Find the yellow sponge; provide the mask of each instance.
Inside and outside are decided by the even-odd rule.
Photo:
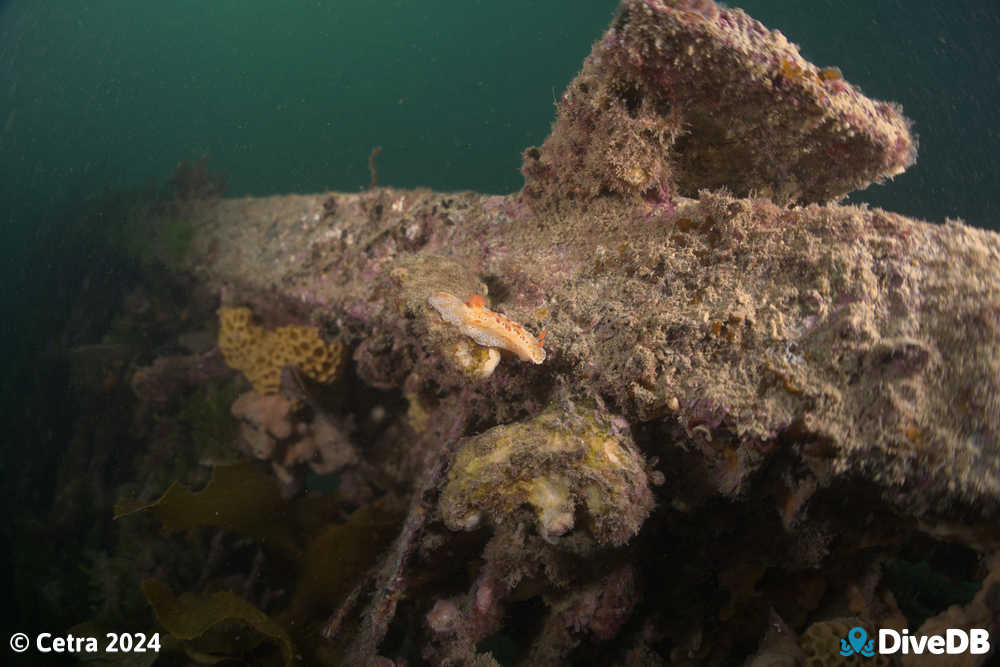
[[[344,347],[339,343],[327,343],[320,338],[317,328],[304,326],[284,326],[270,331],[253,324],[251,310],[245,307],[222,307],[217,311],[220,319],[219,346],[228,365],[244,374],[259,394],[276,394],[280,387],[280,376],[284,366],[291,365],[312,379],[322,383],[330,382],[339,375],[344,359]]]

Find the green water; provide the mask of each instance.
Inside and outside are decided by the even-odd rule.
[[[17,190],[34,194],[164,178],[178,160],[205,153],[231,180],[233,194],[301,192],[333,188],[353,190],[368,184],[367,159],[372,146],[382,145],[381,175],[385,183],[504,192],[520,188],[520,149],[544,138],[552,116],[552,99],[565,85],[614,11],[614,3],[460,2],[264,2],[243,0],[148,2],[96,0],[69,11],[66,3],[27,0],[10,4],[0,19],[0,40],[4,45],[3,88],[8,91],[4,153],[4,169],[18,165]]]
[[[50,203],[89,197],[105,188],[164,180],[179,160],[204,155],[228,178],[232,195],[359,189],[368,183],[367,156],[374,145],[384,146],[378,166],[383,184],[504,192],[520,188],[519,151],[544,139],[553,115],[552,104],[615,11],[613,0],[582,2],[264,2],[245,0],[146,2],[99,0],[70,3],[41,0],[13,0],[0,7],[0,159],[6,230],[34,225]],[[920,136],[919,164],[888,187],[874,187],[856,198],[931,220],[960,216],[979,226],[995,227],[998,174],[998,49],[989,43],[1000,33],[997,4],[988,0],[963,0],[957,3],[880,1],[845,5],[828,1],[804,4],[754,0],[742,6],[770,27],[781,29],[819,65],[839,64],[846,77],[874,97],[901,102]]]

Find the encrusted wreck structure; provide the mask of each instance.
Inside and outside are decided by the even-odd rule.
[[[340,476],[340,493],[396,508],[388,545],[338,596],[312,602],[309,632],[335,645],[344,664],[388,664],[408,646],[408,663],[553,665],[836,664],[846,628],[906,627],[907,620],[883,576],[887,561],[913,550],[957,549],[977,556],[984,588],[975,600],[947,612],[949,623],[998,629],[995,561],[1000,474],[1000,236],[955,222],[932,224],[876,209],[834,203],[850,192],[901,173],[916,157],[915,141],[898,106],[866,98],[834,69],[806,63],[793,43],[741,12],[704,1],[627,0],[561,98],[551,134],[541,146],[524,150],[525,189],[508,197],[377,187],[365,192],[218,200],[201,204],[190,218],[196,233],[180,267],[221,298],[227,361],[236,349],[257,390],[237,402],[246,457],[271,461],[289,497],[307,469]]]

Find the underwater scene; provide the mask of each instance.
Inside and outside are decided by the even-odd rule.
[[[6,665],[482,667],[697,667],[977,666],[995,664],[1000,622],[1000,6],[992,0],[716,4],[713,0],[266,2],[0,0],[0,131],[3,340],[0,559]]]

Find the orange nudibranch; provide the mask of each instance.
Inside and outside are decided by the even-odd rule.
[[[464,303],[456,296],[443,292],[438,292],[431,295],[428,300],[446,322],[458,327],[463,334],[470,337],[479,345],[504,349],[513,353],[523,360],[540,364],[546,359],[546,353],[540,341],[520,325],[501,314],[485,308],[485,298],[476,294]]]

